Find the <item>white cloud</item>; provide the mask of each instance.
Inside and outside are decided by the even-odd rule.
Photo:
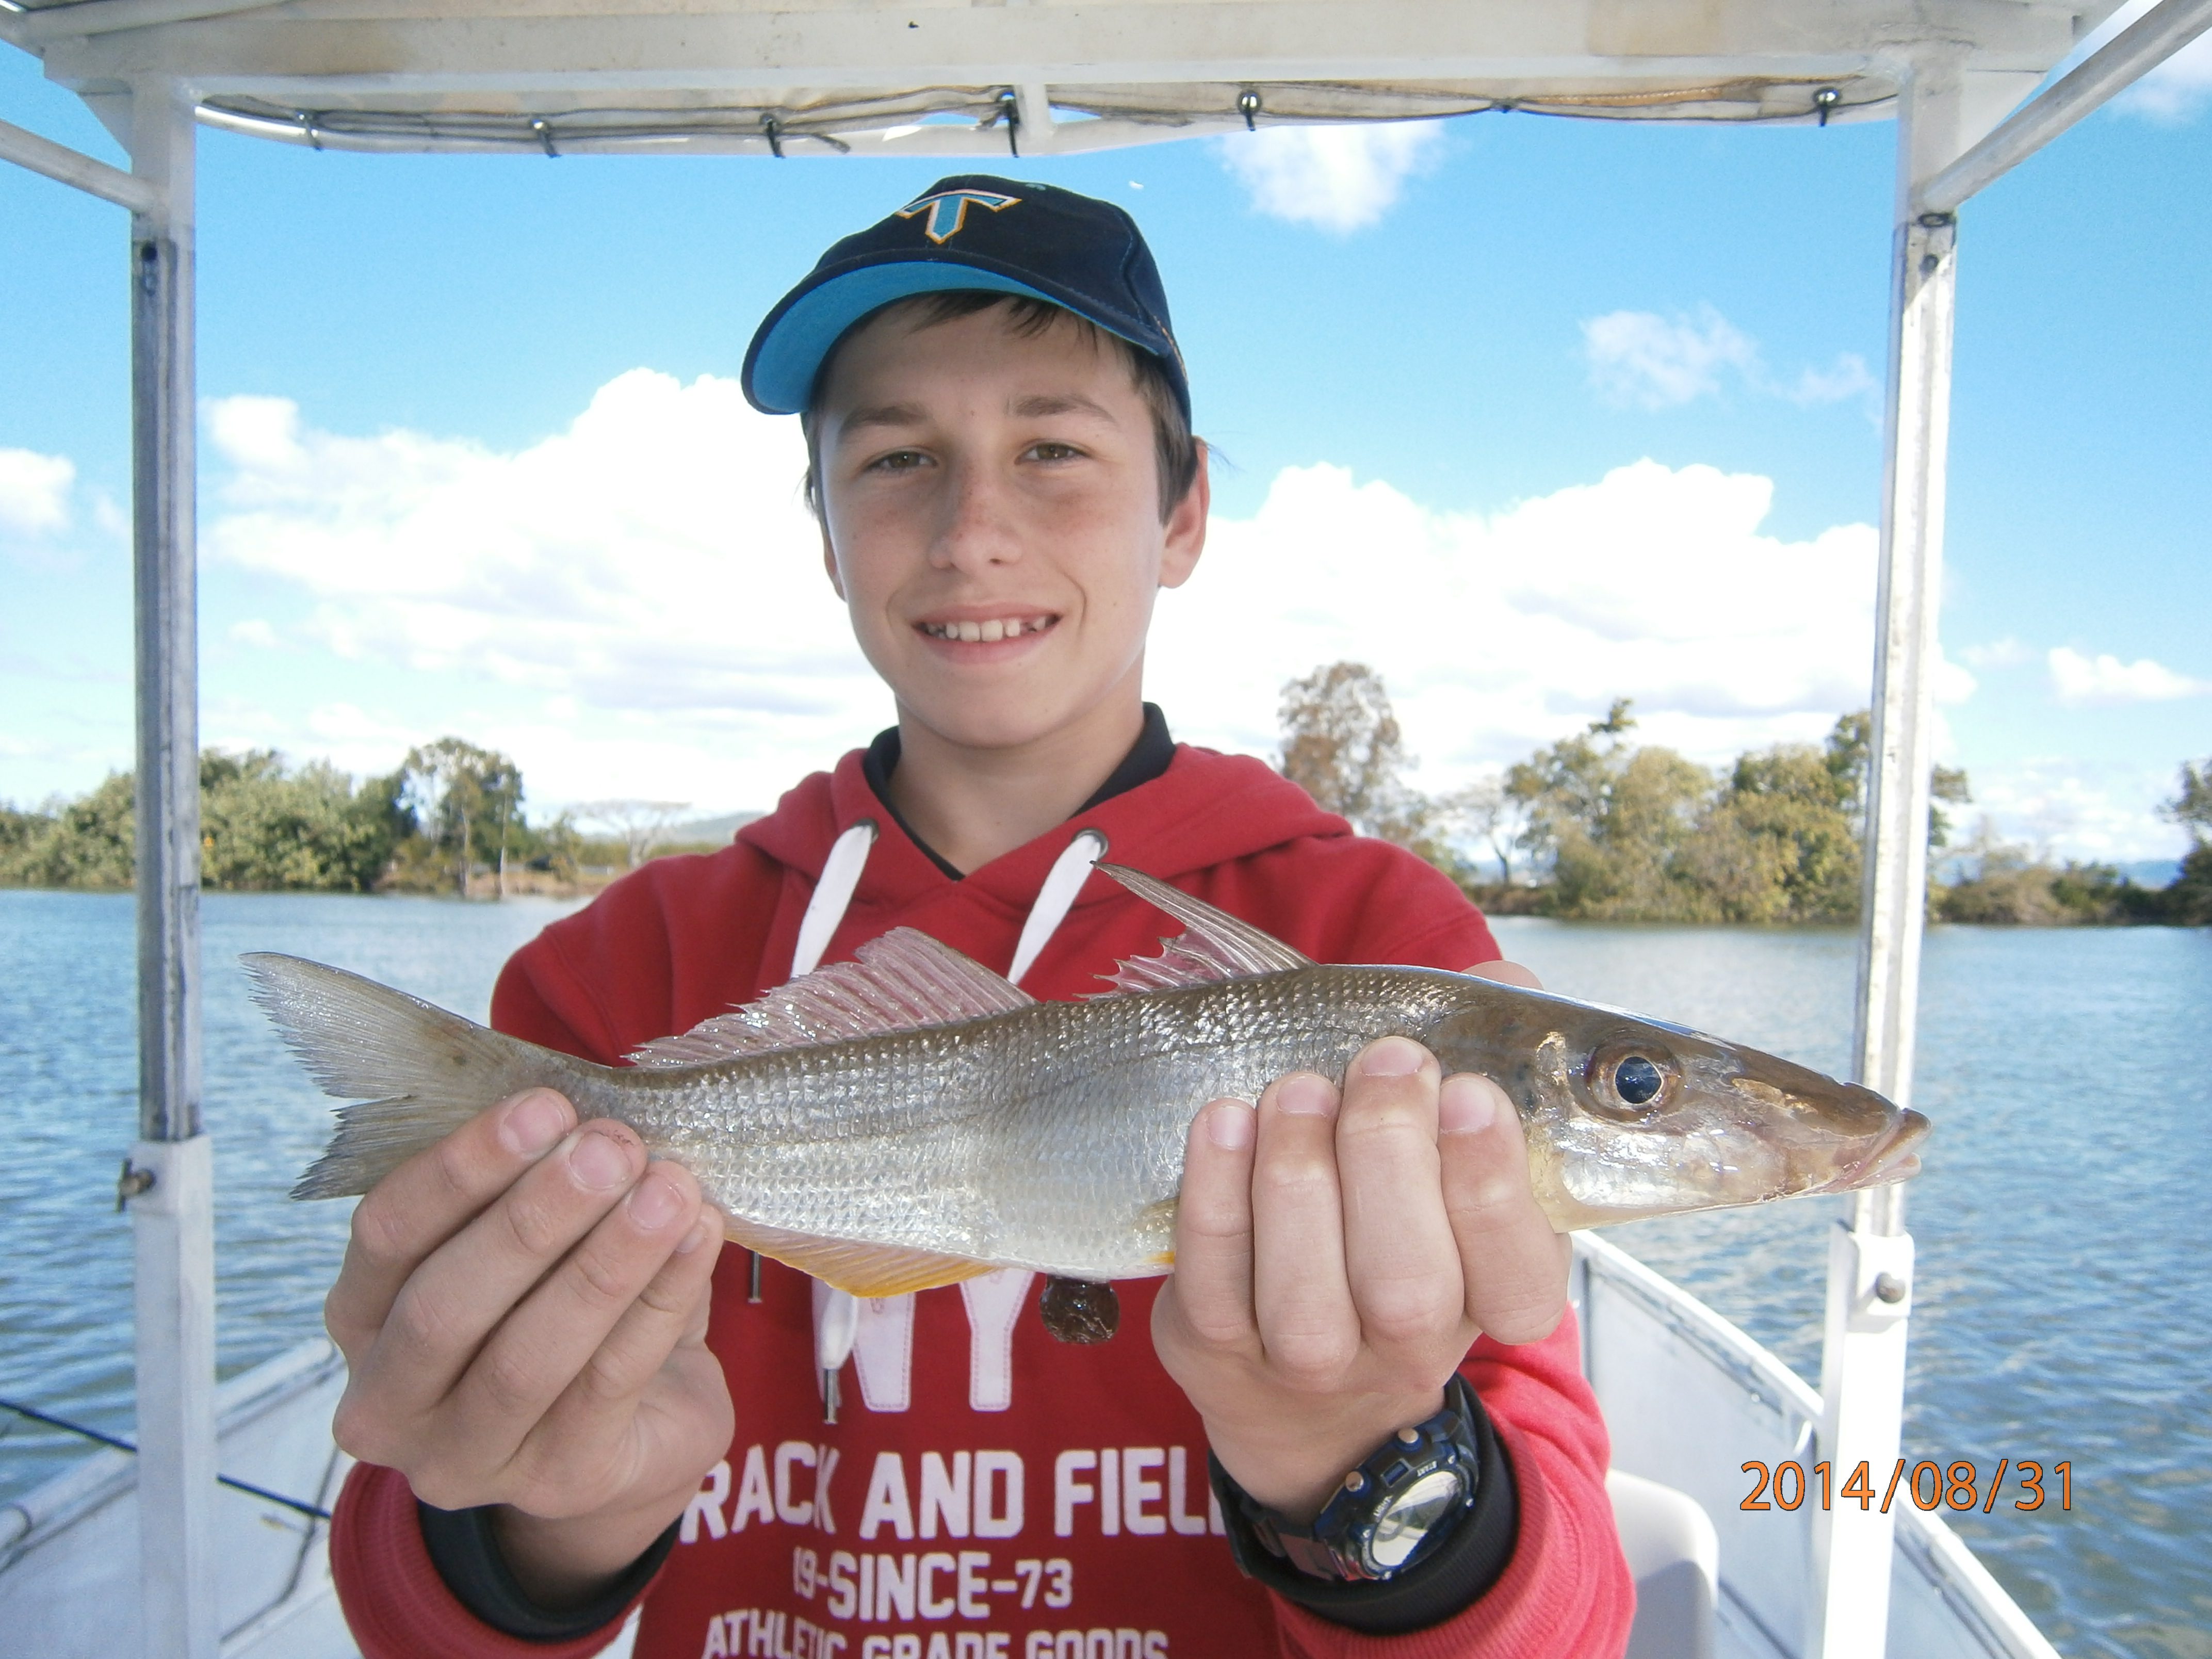
[[[1770,480],[1692,465],[1675,471],[1648,459],[1491,515],[1431,514],[1383,482],[1358,483],[1336,465],[1285,469],[1252,520],[1215,521],[1209,551],[1192,584],[1161,600],[1147,683],[1188,738],[1218,746],[1272,752],[1279,690],[1286,679],[1340,658],[1369,661],[1385,673],[1425,788],[1445,787],[1564,734],[1622,695],[1634,698],[1643,737],[1717,763],[1752,745],[1819,739],[1838,714],[1867,702],[1876,536],[1867,525],[1838,526],[1808,541],[1786,542],[1760,532],[1773,496]]]
[[[396,750],[450,728],[516,752],[544,801],[640,792],[757,805],[886,720],[890,701],[861,659],[821,567],[818,536],[797,494],[805,459],[796,423],[751,412],[733,380],[706,376],[690,385],[641,369],[609,381],[568,429],[514,453],[399,430],[360,439],[314,431],[288,399],[217,399],[206,413],[210,456],[223,468],[209,495],[204,541],[209,558],[289,580],[314,601],[301,634],[341,657],[390,665],[459,689],[437,701],[436,729],[419,729],[403,714],[331,712],[356,760],[380,743]],[[323,753],[328,742],[294,710],[272,714],[287,740]],[[552,711],[562,696],[584,713],[573,720]]]
[[[2175,857],[2186,847],[2186,835],[2156,815],[2157,805],[2173,793],[2172,770],[2045,755],[2002,765],[1970,769],[1974,805],[1952,812],[1956,840],[1966,840],[1978,814],[1990,818],[2001,839],[2025,843],[2061,859],[2124,861]]]
[[[2172,700],[2212,693],[2212,682],[2189,678],[2147,657],[2129,664],[2107,653],[2092,658],[2063,646],[2051,648],[2046,658],[2051,689],[2058,702],[2069,704],[2106,704]]]
[[[251,618],[234,623],[227,632],[231,641],[263,649],[275,648],[279,642],[273,627],[266,619]]]
[[[11,532],[26,536],[45,535],[67,529],[70,520],[70,501],[76,477],[76,465],[66,457],[45,455],[27,449],[0,447],[0,532]]]
[[[1803,406],[1843,402],[1878,392],[1881,385],[1859,355],[1842,352],[1828,369],[1804,368],[1795,381],[1780,390],[1782,395]]]
[[[257,668],[251,702],[213,684],[204,728],[210,743],[327,756],[357,774],[389,769],[410,745],[452,731],[513,753],[531,781],[532,808],[619,795],[689,800],[714,810],[761,806],[890,719],[890,697],[861,659],[820,568],[817,532],[796,497],[802,454],[794,423],[753,415],[728,380],[677,380],[641,370],[609,382],[568,429],[517,452],[400,432],[357,439],[318,432],[287,402],[226,400],[210,407],[205,543],[210,560],[260,570],[306,595],[308,622],[283,625],[279,690]],[[1251,517],[1218,518],[1194,580],[1160,600],[1147,687],[1188,740],[1272,755],[1282,684],[1337,659],[1366,660],[1385,672],[1425,788],[1448,788],[1575,729],[1620,695],[1634,698],[1641,737],[1711,764],[1773,741],[1814,741],[1869,695],[1876,535],[1863,524],[1789,541],[1765,532],[1774,488],[1765,477],[1642,461],[1492,514],[1437,514],[1382,483],[1328,465],[1285,469]],[[2057,766],[2031,779],[1974,778],[2010,834],[2067,834],[2085,854],[2165,842],[2148,811],[2164,780],[2069,784]],[[1972,676],[1950,665],[1938,689],[1947,702],[1972,690]],[[371,666],[373,691],[334,659],[341,653]],[[250,616],[231,636],[262,643]]]
[[[2212,33],[2199,36],[2115,98],[2112,107],[2164,125],[2183,125],[2193,119],[2212,99]],[[2128,0],[2084,39],[2054,75],[2094,51],[2150,9],[2155,0]]]
[[[1979,688],[1975,676],[1959,663],[1950,659],[1939,647],[1939,655],[1932,681],[1932,695],[1936,704],[1956,705],[1968,701]]]
[[[1984,670],[2020,666],[2033,660],[2036,653],[2017,639],[2008,635],[1993,641],[1963,647],[1960,653],[1962,659],[1970,665]]]
[[[1731,368],[1747,375],[1758,368],[1758,352],[1753,342],[1708,305],[1694,318],[1679,315],[1671,321],[1651,313],[1618,311],[1583,321],[1585,353],[1593,382],[1607,402],[1655,410],[1686,403],[1720,390],[1723,370]]]
[[[1751,392],[1811,406],[1860,398],[1879,390],[1879,384],[1858,355],[1843,352],[1828,368],[1804,368],[1792,381],[1778,380],[1768,372],[1756,343],[1708,304],[1692,315],[1679,313],[1670,319],[1650,312],[1617,311],[1582,321],[1584,355],[1592,383],[1604,400],[1617,406],[1660,410],[1719,393],[1731,377]]]
[[[342,705],[311,680],[288,706],[211,709],[210,738],[327,752],[356,771],[391,766],[407,744],[453,729],[516,754],[540,803],[628,793],[756,807],[889,720],[890,697],[864,664],[820,568],[818,538],[794,488],[804,462],[795,423],[752,414],[730,380],[632,372],[608,383],[568,430],[514,453],[403,431],[357,439],[315,431],[283,399],[221,399],[209,409],[208,556],[277,576],[307,591],[311,616],[284,638],[403,672],[389,708]],[[1151,660],[1153,687],[1185,736],[1216,745],[1271,753],[1281,684],[1339,657],[1370,659],[1385,671],[1431,788],[1555,738],[1621,695],[1636,697],[1645,737],[1717,762],[1751,744],[1820,737],[1837,713],[1866,702],[1875,536],[1861,524],[1791,543],[1760,532],[1773,493],[1766,478],[1644,461],[1489,516],[1431,514],[1393,489],[1328,465],[1285,470],[1251,520],[1216,520],[1211,550],[1191,586],[1163,599]],[[261,642],[250,620],[234,637]]]
[[[1387,124],[1271,127],[1217,140],[1224,164],[1247,190],[1255,209],[1267,216],[1344,234],[1373,224],[1396,202],[1407,178],[1433,166],[1438,158],[1444,128],[1435,121]]]

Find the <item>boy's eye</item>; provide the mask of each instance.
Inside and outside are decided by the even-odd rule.
[[[1074,446],[1062,442],[1043,441],[1032,446],[1029,453],[1034,459],[1048,461],[1068,459],[1079,456],[1083,453]]]
[[[925,464],[927,458],[920,452],[910,450],[894,451],[878,458],[870,464],[871,470],[878,470],[895,472],[913,470]]]

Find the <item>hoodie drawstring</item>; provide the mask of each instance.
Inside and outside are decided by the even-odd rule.
[[[1007,976],[1018,985],[1065,918],[1108,845],[1106,836],[1093,828],[1080,831],[1056,859],[1028,914]]]
[[[790,975],[794,980],[815,970],[852,900],[878,829],[873,819],[861,819],[843,831],[833,844],[801,921]]]
[[[842,832],[833,845],[801,922],[790,976],[796,979],[817,968],[852,901],[878,830],[874,821],[863,819]],[[1093,828],[1080,831],[1056,859],[1027,915],[1007,977],[1018,984],[1062,923],[1108,844],[1106,836]],[[840,1403],[839,1375],[850,1354],[858,1330],[858,1301],[848,1293],[817,1282],[814,1297],[816,1354],[827,1424],[836,1425]],[[760,1301],[760,1255],[751,1256],[749,1300]]]

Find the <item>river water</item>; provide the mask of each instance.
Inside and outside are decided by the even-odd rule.
[[[2212,1158],[2202,1089],[2212,1036],[2212,931],[1937,929],[1928,939],[1916,1103],[1937,1126],[1907,1208],[1918,1255],[1905,1449],[1914,1459],[2071,1462],[2073,1509],[1950,1516],[1953,1523],[2068,1659],[2212,1659],[2212,1239],[2204,1220]],[[0,1161],[0,1392],[121,1434],[131,1427],[129,1226],[113,1206],[114,1176],[135,1130],[132,901],[126,896],[0,891],[0,1115],[15,1150]],[[479,1018],[504,956],[569,905],[300,895],[211,895],[205,900],[206,1111],[216,1155],[220,1367],[229,1376],[319,1331],[319,1303],[342,1251],[348,1206],[289,1204],[283,1194],[325,1139],[326,1109],[248,1000],[234,958],[248,949],[289,951],[354,969]],[[1848,1050],[1854,944],[1839,931],[1606,927],[1503,918],[1500,940],[1559,991],[1662,1014],[1837,1072]],[[1817,1380],[1828,1200],[1636,1224],[1611,1234]],[[0,1500],[46,1478],[80,1450],[67,1437],[20,1423],[0,1439]]]

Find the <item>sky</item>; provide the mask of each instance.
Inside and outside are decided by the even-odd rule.
[[[1748,747],[1815,739],[1869,695],[1893,127],[1725,128],[1492,115],[1369,130],[1285,130],[997,167],[1121,203],[1142,224],[1162,266],[1215,468],[1215,516],[1199,574],[1159,604],[1146,681],[1181,738],[1270,756],[1284,682],[1342,658],[1384,673],[1426,789],[1471,781],[1633,698],[1641,737],[1717,766]],[[917,196],[949,166],[898,161],[362,156],[202,131],[198,269],[203,741],[389,771],[412,744],[452,732],[514,757],[535,812],[620,796],[752,811],[890,721],[890,697],[859,659],[799,500],[796,422],[753,414],[735,380],[753,325],[830,241]],[[2055,856],[2128,860],[2175,856],[2185,839],[2156,812],[2182,759],[2212,755],[2212,36],[1971,203],[1962,214],[1940,696],[1944,746],[1998,833]],[[46,180],[0,166],[0,802],[76,794],[131,761],[125,216]],[[0,117],[122,164],[118,146],[27,55],[0,46]]]

